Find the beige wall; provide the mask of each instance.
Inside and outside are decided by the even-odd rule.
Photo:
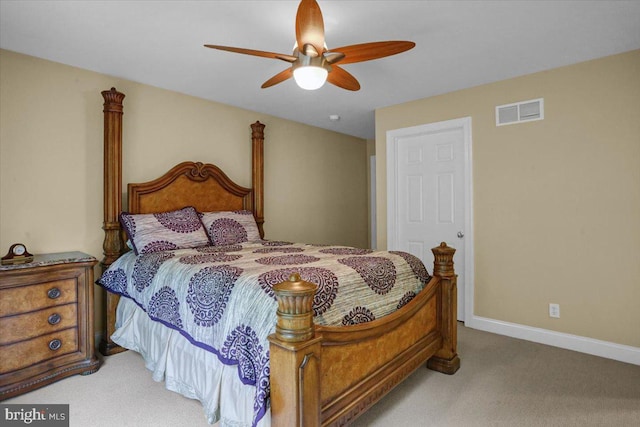
[[[640,147],[640,50],[381,109],[376,112],[378,248],[386,248],[386,131],[468,116],[472,118],[475,249],[475,315],[632,346],[640,347]],[[545,120],[501,127],[495,127],[495,106],[544,97]],[[561,304],[561,319],[549,319],[548,306],[550,302]]]
[[[259,120],[265,124],[265,230],[267,238],[314,243],[333,243],[364,247],[368,246],[367,175],[367,144],[364,140],[277,118],[11,52],[0,49],[0,249],[4,253],[12,243],[23,242],[32,253],[83,251],[101,259],[103,235],[102,167],[103,121],[101,91],[114,86],[124,94],[123,165],[124,183],[146,181],[157,177],[179,162],[189,160],[215,163],[240,185],[251,186],[251,123]],[[101,313],[99,296],[96,301],[98,318]]]

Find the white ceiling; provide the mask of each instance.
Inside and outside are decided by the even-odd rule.
[[[417,43],[414,49],[396,56],[343,66],[360,81],[362,88],[357,92],[347,91],[328,84],[316,91],[303,91],[290,80],[267,89],[260,89],[262,83],[288,66],[285,62],[203,48],[203,44],[217,44],[291,54],[295,40],[295,18],[298,1],[29,1],[0,0],[0,47],[6,49],[82,68],[320,127],[364,138],[375,138],[374,109],[640,48],[640,1],[318,1],[324,17],[326,41],[328,48],[368,42],[390,40],[409,40]],[[342,118],[335,123],[328,119],[335,113]]]

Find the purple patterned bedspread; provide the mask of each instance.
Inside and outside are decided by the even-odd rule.
[[[430,277],[422,262],[414,256],[404,252],[385,252],[339,246],[317,246],[284,242],[263,241],[259,242],[166,251],[136,256],[132,252],[120,257],[97,282],[109,291],[131,299],[147,312],[150,318],[178,331],[195,345],[214,353],[223,364],[236,365],[241,382],[256,386],[254,405],[254,426],[269,407],[269,347],[267,338],[275,329],[277,303],[272,288],[274,284],[287,280],[292,273],[298,272],[302,279],[319,285],[313,304],[315,323],[323,325],[351,325],[370,321],[395,311],[407,303],[424,288]]]

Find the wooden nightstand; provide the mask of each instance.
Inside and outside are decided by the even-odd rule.
[[[93,287],[93,266],[98,262],[95,258],[80,252],[61,253],[36,255],[31,263],[25,264],[0,266],[0,400],[21,394],[75,374],[90,374],[98,370],[100,363],[95,354],[94,344]]]

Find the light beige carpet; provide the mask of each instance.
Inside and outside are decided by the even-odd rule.
[[[470,329],[459,326],[459,352],[463,365],[456,375],[449,376],[421,368],[355,422],[355,426],[393,427],[398,426],[610,426],[615,427],[640,426],[640,366],[632,365]],[[207,426],[200,404],[164,389],[164,384],[153,381],[140,356],[131,351],[104,358],[104,364],[98,372],[89,376],[74,376],[2,403],[70,403],[70,423],[72,427],[148,426],[158,427]]]

